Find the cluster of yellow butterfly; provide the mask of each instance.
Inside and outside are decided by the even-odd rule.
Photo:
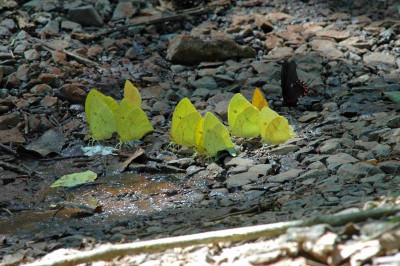
[[[130,82],[126,81],[124,88],[124,97],[118,106],[116,100],[109,96],[107,96],[94,89],[90,91],[86,99],[85,106],[85,112],[92,138],[95,140],[102,140],[111,138],[114,132],[118,132],[120,142],[126,142],[140,139],[147,133],[153,130],[153,128],[148,119],[146,114],[141,108],[141,95],[137,88]]]
[[[278,144],[286,142],[290,138],[296,136],[292,128],[284,117],[279,115],[268,107],[268,104],[259,89],[256,89],[254,93],[252,103],[248,102],[240,93],[236,94],[230,101],[228,111],[228,121],[232,135],[240,137],[257,137],[261,134],[263,141],[268,144]],[[174,111],[172,119],[171,132],[171,141],[183,146],[195,147],[197,152],[213,157],[217,155],[218,151],[224,150],[228,150],[234,147],[228,130],[212,113],[208,112],[203,118],[187,97],[179,102]]]
[[[287,119],[277,113],[268,107],[268,103],[263,96],[260,90],[256,87],[253,97],[252,104],[239,93],[236,94],[230,101],[228,109],[228,121],[232,135],[245,138],[261,136],[263,142],[270,145],[274,145],[284,143],[289,139],[296,136],[292,128],[288,123]]]
[[[204,119],[190,101],[188,98],[184,98],[177,105],[173,114],[171,129],[171,141],[183,146],[195,147],[196,151],[202,154],[206,154],[213,157],[217,155],[218,151],[232,149],[234,148],[228,129],[224,126],[214,114],[207,112]]]

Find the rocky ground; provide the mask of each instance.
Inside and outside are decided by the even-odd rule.
[[[52,252],[66,252],[60,248],[90,250],[105,243],[124,243],[217,230],[303,219],[335,214],[349,214],[378,207],[397,207],[400,176],[400,118],[399,114],[400,66],[400,15],[396,1],[320,1],[260,0],[238,1],[89,1],[45,0],[19,1],[5,0],[0,3],[0,255],[1,266],[33,262]],[[398,217],[394,211],[334,224],[327,220],[292,227],[272,237],[251,238],[238,241],[209,241],[201,244],[152,252],[108,258],[107,265],[135,264],[146,265],[173,264],[227,265],[272,264],[280,265],[367,264],[396,265],[400,264]],[[170,146],[169,135],[172,112],[181,98],[189,97],[201,114],[211,111],[227,124],[228,102],[237,91],[250,99],[256,86],[261,89],[272,108],[289,120],[298,136],[279,146],[263,146],[259,139],[232,138],[240,153],[238,157],[226,157],[216,161],[196,156],[192,148]],[[125,79],[137,84],[143,99],[142,106],[155,129],[144,138],[109,155],[84,156],[81,147],[87,147],[89,138],[83,100],[91,88],[120,100]],[[292,108],[282,106],[280,75],[282,61],[291,56],[297,61],[299,78],[308,84],[311,92]],[[50,184],[63,175],[88,170],[95,171],[99,176],[95,184],[72,189],[49,189]],[[113,139],[100,143],[114,148],[118,141]]]

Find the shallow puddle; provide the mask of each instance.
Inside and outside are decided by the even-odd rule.
[[[75,226],[83,227],[87,229],[94,229],[119,220],[124,220],[133,219],[143,215],[150,215],[163,211],[181,207],[188,204],[188,199],[192,196],[183,192],[184,182],[169,176],[147,176],[128,173],[124,173],[119,175],[100,177],[93,183],[70,189],[62,188],[45,188],[45,193],[42,201],[41,208],[23,211],[5,215],[3,214],[0,220],[0,233],[4,234],[23,233],[28,231],[35,232],[46,230],[62,229],[68,226]],[[81,208],[73,208],[65,202],[80,206],[92,208],[101,206],[101,212],[92,214],[83,212]]]

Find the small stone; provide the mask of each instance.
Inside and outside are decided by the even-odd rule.
[[[59,23],[55,21],[49,21],[45,27],[41,30],[39,34],[42,36],[51,36],[58,35],[59,33]]]
[[[210,76],[205,76],[193,82],[192,85],[199,89],[200,88],[210,89],[211,90],[219,88],[214,78]]]
[[[346,153],[338,153],[327,158],[327,166],[329,170],[335,170],[339,168],[342,164],[354,163],[358,161],[357,159]]]
[[[67,20],[63,20],[61,23],[61,29],[65,30],[76,31],[82,31],[82,26],[78,23],[76,23],[72,21]]]
[[[90,5],[86,5],[88,6],[84,6],[70,9],[68,13],[69,19],[70,20],[85,26],[101,26],[104,24],[103,20],[94,7]]]
[[[365,64],[372,65],[377,65],[381,64],[390,66],[391,67],[395,67],[396,65],[395,58],[393,55],[381,53],[373,52],[375,53],[372,53],[364,55],[363,60]]]
[[[274,176],[269,176],[266,181],[271,182],[283,183],[287,181],[294,180],[299,176],[299,174],[303,172],[303,170],[299,169],[291,169],[291,170],[284,172]]]
[[[75,103],[84,104],[87,95],[85,91],[82,89],[83,85],[76,83],[72,83],[70,84],[66,84],[64,85],[59,89],[58,96],[71,102],[71,103]]]
[[[388,160],[390,161],[385,161],[378,164],[378,167],[383,171],[388,174],[394,174],[399,175],[400,173],[400,162],[398,161],[392,160]]]
[[[318,30],[315,34],[319,37],[325,37],[334,39],[337,41],[341,41],[350,37],[350,32],[348,31],[344,31],[330,30],[324,29],[319,31]]]
[[[52,84],[56,81],[57,77],[57,75],[49,73],[41,73],[38,78],[40,82],[48,84]]]
[[[314,169],[324,170],[327,169],[325,165],[320,161],[315,161],[317,162],[314,162],[308,165],[307,169],[311,170]]]
[[[278,47],[281,47],[283,43],[283,40],[280,38],[274,35],[268,35],[265,40],[264,43],[265,48],[268,50],[272,50]]]
[[[289,47],[277,47],[272,50],[268,52],[268,54],[264,57],[267,59],[272,60],[281,58],[290,57],[294,55],[294,51],[293,48]]]
[[[400,117],[398,116],[397,116],[393,118],[388,121],[386,125],[388,126],[386,127],[393,128],[400,128]]]
[[[255,173],[263,176],[272,174],[274,170],[272,164],[257,164],[259,165],[255,165],[249,169],[249,172]]]
[[[138,12],[138,10],[132,1],[119,1],[114,11],[111,20],[113,21],[126,18],[130,18],[131,17]]]
[[[14,127],[14,128],[7,130],[0,130],[0,143],[5,144],[13,143],[14,144],[21,144],[26,142],[25,138],[24,137],[17,127]]]
[[[247,172],[239,174],[229,176],[225,182],[227,186],[228,189],[238,187],[242,187],[242,186],[258,180],[258,175],[255,173]]]
[[[345,164],[341,165],[337,172],[338,175],[345,180],[350,180],[354,179],[358,180],[358,179],[373,175],[380,174],[382,173],[382,170],[377,167],[367,163],[357,163],[352,165],[350,164]]]
[[[25,59],[29,60],[30,61],[36,60],[40,58],[40,54],[34,49],[30,49],[26,51],[25,50],[24,55]]]
[[[42,105],[40,106],[48,107],[55,106],[57,104],[58,98],[56,97],[47,96],[43,98],[40,103]]]
[[[361,179],[361,183],[383,183],[383,181],[386,176],[385,174],[376,174],[378,175],[368,176],[366,177]]]
[[[19,66],[15,75],[19,80],[26,81],[28,74],[30,70],[30,66],[27,64],[23,64]]]
[[[58,51],[53,51],[52,54],[52,59],[53,59],[55,63],[65,63],[67,60],[67,56],[64,52]]]
[[[4,115],[0,116],[0,130],[4,130],[12,128],[16,126],[20,121],[17,115],[15,114],[6,114],[8,115]]]
[[[60,5],[57,4],[59,4],[57,0],[31,0],[24,4],[25,7],[33,8],[34,10],[39,11],[46,11],[46,12],[54,10]]]
[[[273,26],[266,17],[266,16],[261,15],[257,14],[255,14],[255,20],[254,24],[261,28],[265,34],[266,33],[271,32],[274,28]]]
[[[309,113],[304,115],[299,118],[298,119],[299,122],[306,123],[316,119],[320,116],[318,112],[311,112]]]
[[[30,93],[31,93],[38,96],[45,95],[46,95],[50,93],[52,89],[49,85],[45,84],[38,84],[36,85],[30,89]]]
[[[273,155],[280,155],[298,151],[300,149],[299,146],[295,145],[287,145],[279,147],[270,150],[270,154]]]
[[[384,158],[388,156],[389,155],[391,151],[391,147],[389,145],[385,144],[379,144],[375,146],[371,151],[376,157],[378,159]]]
[[[296,178],[296,181],[303,182],[304,180],[311,179],[323,179],[327,177],[328,177],[328,173],[327,169],[323,170],[315,169],[308,171]]]
[[[325,141],[319,149],[320,153],[323,154],[332,154],[337,152],[337,150],[341,148],[341,143],[340,139],[331,139],[326,141]]]
[[[379,141],[382,137],[385,134],[390,132],[392,130],[388,128],[382,128],[384,129],[379,129],[375,131],[370,133],[368,136],[368,140],[371,141]]]
[[[336,43],[331,41],[325,40],[314,40],[309,43],[313,50],[320,52],[323,55],[327,57],[334,58],[341,58],[344,56],[343,52],[342,52],[336,48]]]
[[[228,157],[224,163],[226,167],[227,165],[228,167],[233,166],[245,166],[249,168],[253,166],[254,165],[254,161],[250,159],[238,157],[231,158],[233,157]]]
[[[343,185],[329,185],[329,186],[321,191],[323,194],[330,193],[337,193],[343,190]]]
[[[279,12],[275,12],[277,13],[269,13],[264,17],[273,23],[275,23],[281,21],[289,21],[293,20],[293,17],[285,13]]]

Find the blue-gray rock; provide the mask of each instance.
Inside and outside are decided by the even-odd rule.
[[[343,190],[343,185],[329,185],[329,186],[322,190],[321,192],[325,194],[326,193],[337,193]]]
[[[393,174],[400,175],[400,161],[390,160],[389,161],[385,161],[381,163],[378,165],[381,170],[388,174]]]
[[[330,170],[334,170],[338,169],[341,165],[346,164],[357,162],[359,160],[346,153],[339,153],[334,155],[333,155],[328,158],[327,157],[326,163],[327,161],[327,168]]]
[[[256,173],[246,172],[244,173],[237,174],[235,175],[231,175],[225,182],[228,189],[231,188],[233,188],[242,187],[242,186],[258,180],[258,176]]]
[[[314,178],[319,179],[323,179],[327,177],[328,177],[328,171],[326,170],[312,169],[314,170],[310,170],[304,173],[295,179],[300,182],[301,182],[308,179]]]
[[[29,7],[34,9],[36,10],[47,11],[45,12],[55,10],[60,4],[58,0],[33,0],[24,4],[25,7]]]
[[[286,146],[281,146],[270,150],[270,154],[277,155],[287,154],[287,153],[291,152],[295,152],[299,150],[300,149],[299,146],[295,145],[284,145]]]
[[[111,19],[112,21],[131,17],[139,11],[132,1],[119,1],[114,11]]]
[[[368,137],[368,140],[371,141],[379,141],[382,137],[382,135],[387,133],[391,131],[391,129],[387,128],[382,128],[384,129],[379,129],[370,133]]]
[[[386,125],[388,126],[386,127],[393,128],[400,128],[400,116],[397,116],[393,118],[388,121]]]
[[[218,88],[217,82],[215,80],[212,76],[205,76],[201,78],[193,82],[192,81],[192,85],[198,89],[203,88],[211,90],[213,90]]]
[[[58,35],[59,33],[59,26],[60,26],[58,22],[54,21],[49,21],[46,25],[42,30],[40,30],[39,34],[42,36],[49,36]]]
[[[361,179],[361,182],[364,183],[374,183],[372,184],[379,183],[383,183],[383,181],[386,176],[385,174],[376,174],[378,175],[369,176]]]
[[[255,173],[259,175],[266,176],[264,175],[269,175],[273,173],[273,165],[271,164],[257,164],[259,165],[255,165],[249,169],[249,172]]]
[[[378,144],[378,145],[374,147],[371,151],[375,156],[378,159],[384,158],[388,156],[389,155],[391,151],[391,147],[389,145],[385,144]]]
[[[380,168],[370,164],[366,163],[359,163],[355,164],[345,164],[341,165],[337,172],[337,174],[341,179],[346,180],[353,180],[353,179],[357,180],[365,177],[383,173],[383,172]]]
[[[284,182],[296,179],[299,175],[299,174],[303,172],[305,170],[297,169],[291,169],[291,170],[284,172],[274,176],[269,176],[266,181],[269,182],[271,182],[284,183]]]
[[[99,14],[93,6],[89,5],[81,7],[79,7],[70,9],[68,13],[69,20],[80,24],[86,26],[101,26],[104,24],[103,20]]]
[[[337,150],[341,148],[341,141],[342,140],[334,138],[336,139],[330,139],[326,141],[323,142],[321,147],[317,150],[319,150],[321,154],[332,154],[337,152]]]

